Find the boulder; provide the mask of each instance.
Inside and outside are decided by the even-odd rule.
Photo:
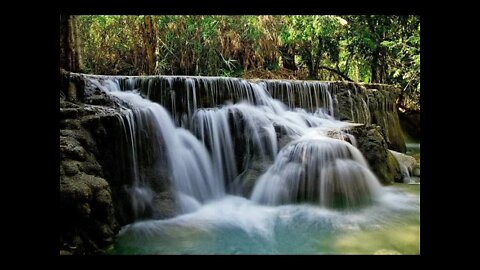
[[[120,227],[114,216],[114,211],[108,184],[105,179],[80,172],[72,176],[67,176],[61,177],[60,186],[60,216],[62,216],[60,230],[60,242],[62,249],[73,254],[84,254],[101,253],[113,243],[114,235],[119,232]]]
[[[380,133],[381,128],[374,125],[357,125],[349,128],[349,132],[356,138],[357,147],[362,153],[366,159],[371,169],[383,185],[384,184],[392,184],[390,183],[401,181],[403,177],[402,176],[399,164],[392,153],[388,150],[388,146],[381,132]]]
[[[415,158],[411,156],[391,150],[390,151],[394,156],[399,163],[401,167],[404,171],[404,182],[410,182],[412,176],[416,176],[419,177],[420,175],[420,167]]]
[[[272,162],[261,158],[255,155],[249,157],[247,163],[246,168],[235,180],[235,182],[241,191],[242,195],[249,198],[257,181],[262,174],[265,173],[272,163]]]
[[[415,167],[413,170],[413,176],[416,176],[420,177],[420,167]]]
[[[175,216],[177,211],[177,208],[174,196],[170,189],[166,191],[157,193],[154,196],[153,202],[152,217],[156,219],[162,219],[171,218]]]

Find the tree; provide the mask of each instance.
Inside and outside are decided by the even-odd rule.
[[[289,77],[293,74],[308,74],[310,79],[331,80],[341,80],[395,84],[403,90],[398,103],[407,107],[417,106],[420,93],[420,18],[416,16],[357,15],[343,16],[211,16],[174,15],[162,16],[109,16],[61,16],[61,65],[70,70],[80,70],[80,54],[84,60],[83,71],[98,74],[144,75],[149,74],[226,76],[240,77],[250,70],[275,70],[282,67],[297,72],[279,71]],[[82,46],[77,46],[79,39],[83,41]]]
[[[147,68],[146,70],[147,74],[154,74],[156,65],[156,50],[157,46],[156,29],[155,21],[152,18],[152,16],[144,16],[144,20],[142,30],[144,46],[146,52],[147,60]]]
[[[286,58],[284,62],[286,66],[296,68],[292,61],[292,50],[294,50],[294,54],[300,57],[299,63],[307,67],[309,73],[309,77],[313,79],[318,79],[320,70],[324,70],[337,75],[343,79],[350,80],[346,74],[340,70],[338,63],[341,47],[341,41],[344,37],[346,21],[337,16],[289,16],[285,18],[285,24],[280,33],[282,53]]]
[[[60,67],[66,70],[74,72],[81,72],[80,44],[78,36],[77,23],[77,17],[70,15],[60,15]]]
[[[386,47],[390,56],[388,62],[390,78],[388,83],[396,84],[400,86],[402,90],[398,102],[398,106],[402,108],[411,108],[418,109],[418,102],[420,98],[420,19],[416,16],[400,16],[396,24],[397,28],[396,34],[389,40],[383,41],[382,45]]]
[[[346,16],[349,23],[347,44],[346,49],[350,53],[354,55],[353,61],[356,62],[356,71],[360,70],[360,75],[356,74],[357,80],[372,82],[392,84],[399,86],[402,89],[397,106],[405,108],[409,107],[418,109],[420,95],[420,18],[417,16]]]

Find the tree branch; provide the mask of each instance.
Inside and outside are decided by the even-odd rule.
[[[343,79],[347,81],[353,82],[353,80],[349,78],[345,75],[340,72],[340,71],[333,69],[329,67],[323,66],[321,66],[317,69],[324,69],[331,72],[336,74],[340,76]]]

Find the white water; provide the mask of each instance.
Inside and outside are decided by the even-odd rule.
[[[196,137],[188,131],[182,128],[176,128],[168,112],[161,106],[141,97],[138,93],[130,92],[113,91],[109,93],[121,99],[130,105],[134,114],[140,114],[149,119],[154,131],[158,134],[162,141],[153,143],[161,143],[167,152],[168,161],[171,175],[171,183],[175,192],[180,209],[183,213],[195,210],[200,202],[204,202],[224,196],[225,192],[223,184],[218,176],[214,174],[211,158],[205,147],[203,147]],[[134,126],[130,121],[129,125]],[[138,165],[133,164],[134,167]]]
[[[176,193],[182,195],[177,197],[181,210],[191,211],[192,200],[203,202],[222,197],[228,191],[235,194],[240,194],[237,187],[229,187],[238,175],[239,171],[236,164],[233,138],[241,136],[244,140],[247,154],[256,154],[263,160],[269,160],[274,163],[271,167],[259,180],[254,189],[252,199],[256,202],[266,204],[294,203],[298,201],[315,201],[324,206],[332,206],[341,196],[347,206],[354,206],[362,201],[371,199],[380,192],[378,181],[369,170],[366,162],[355,147],[339,139],[348,138],[348,134],[341,130],[349,124],[338,121],[321,110],[309,113],[302,109],[290,110],[279,101],[271,98],[270,93],[266,91],[266,82],[252,83],[245,81],[237,81],[247,98],[246,102],[226,105],[220,108],[206,109],[197,109],[197,100],[194,81],[190,78],[185,78],[188,103],[192,99],[193,107],[187,103],[189,124],[193,134],[186,130],[175,126],[170,116],[162,106],[143,98],[137,93],[129,91],[119,91],[118,80],[93,81],[95,84],[129,104],[134,113],[152,121],[155,130],[163,140],[169,161],[173,187]],[[282,149],[279,156],[276,128],[283,130],[290,139],[294,141]],[[135,122],[127,118],[128,132],[135,128]],[[137,167],[133,142],[133,167]],[[336,135],[334,139],[326,136],[333,131]],[[310,96],[301,98],[313,104]],[[127,86],[131,87],[136,84],[129,79]],[[328,103],[326,107],[331,107],[331,96]],[[131,115],[132,111],[127,109],[127,115]],[[133,186],[139,186],[135,181]],[[194,134],[201,140],[195,139]],[[132,142],[136,138],[132,135]],[[326,91],[321,92],[326,95]]]
[[[202,205],[197,211],[170,219],[144,221],[125,226],[119,234],[114,254],[336,254],[340,253],[371,254],[383,249],[398,250],[403,253],[411,254],[419,252],[418,244],[412,244],[412,239],[419,238],[416,231],[402,231],[402,226],[418,226],[419,197],[402,193],[391,189],[378,198],[375,204],[352,212],[338,211],[316,206],[303,204],[275,206],[259,205],[245,198],[236,196],[225,196],[220,200]],[[382,238],[364,240],[365,235],[373,234]],[[388,228],[394,228],[394,234]]]
[[[271,205],[288,204],[300,201],[315,202],[322,206],[330,207],[339,206],[354,207],[365,202],[369,202],[379,196],[381,192],[381,187],[377,179],[369,169],[367,163],[358,149],[346,142],[319,135],[314,136],[310,135],[302,137],[294,141],[282,149],[275,161],[268,171],[259,178],[252,195],[252,200],[259,203]]]
[[[129,132],[136,128],[134,120],[140,115],[149,121],[160,141],[156,142],[165,149],[171,176],[171,183],[175,193],[180,215],[172,219],[136,223],[125,227],[120,235],[121,246],[133,247],[140,253],[225,253],[237,253],[288,253],[284,242],[294,241],[301,253],[301,239],[308,238],[308,233],[297,239],[291,238],[279,240],[285,233],[300,233],[303,225],[312,232],[328,231],[333,232],[345,226],[350,229],[365,226],[379,226],[394,219],[396,211],[418,211],[418,202],[414,199],[390,192],[381,186],[358,149],[346,141],[354,143],[356,139],[342,130],[350,125],[333,119],[333,98],[327,90],[321,92],[327,102],[320,107],[316,96],[308,95],[301,96],[302,102],[317,110],[309,112],[303,109],[290,109],[278,100],[272,99],[265,83],[237,82],[242,87],[229,89],[238,96],[246,97],[244,101],[215,108],[198,108],[194,81],[186,77],[188,110],[181,120],[189,130],[175,126],[173,119],[163,107],[142,97],[135,91],[121,91],[117,81],[106,80],[100,85],[112,95],[129,104],[126,114],[138,116],[127,118],[125,130]],[[245,153],[258,156],[272,165],[257,180],[250,199],[227,194],[242,194],[233,184],[241,170],[236,163],[235,138],[243,138]],[[135,180],[132,187],[145,204],[151,201],[151,193],[139,189],[146,184]],[[292,141],[281,148],[277,136],[279,130]],[[179,236],[179,246],[198,240],[192,247],[175,246]],[[132,143],[133,167],[138,166],[135,162],[135,143]],[[288,97],[290,108],[294,103],[294,95]],[[132,90],[136,82],[128,81],[128,88]],[[355,212],[349,211],[363,205],[368,206]],[[330,209],[338,207],[349,210],[344,212]],[[224,236],[220,242],[211,239]],[[293,205],[306,202],[311,205]],[[364,106],[366,116],[368,107]]]

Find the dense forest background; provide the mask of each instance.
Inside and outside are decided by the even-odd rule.
[[[60,16],[60,37],[61,59],[68,59],[60,65],[68,70],[97,74],[124,75],[177,75],[228,76],[250,78],[333,80],[345,80],[359,82],[394,84],[403,90],[397,104],[401,110],[419,110],[420,90],[420,16],[361,15],[321,16],[96,16]]]

